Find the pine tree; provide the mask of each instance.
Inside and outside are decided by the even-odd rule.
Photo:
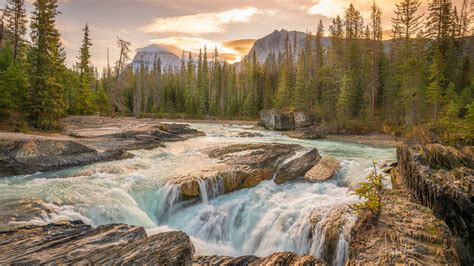
[[[23,53],[28,19],[27,18],[25,2],[24,0],[7,0],[7,4],[5,10],[6,30],[13,36],[11,36],[13,48],[13,53],[14,61],[16,62],[24,57]]]
[[[340,90],[337,103],[337,115],[340,120],[344,120],[349,118],[350,99],[350,95],[349,86],[350,81],[347,75],[345,75],[341,81]]]
[[[5,11],[4,9],[0,9],[0,49],[3,49],[4,45],[5,31],[5,21],[4,23],[5,15]]]
[[[443,97],[444,92],[444,88],[446,80],[444,76],[444,65],[441,54],[439,51],[434,55],[432,66],[430,68],[430,83],[427,89],[427,95],[428,99],[433,106],[433,121],[436,128],[438,119],[438,115],[441,105]]]
[[[371,27],[371,64],[370,97],[369,116],[374,116],[378,107],[381,88],[381,69],[382,65],[381,60],[383,56],[382,35],[383,35],[382,28],[381,9],[374,3],[372,7],[370,29]]]
[[[299,110],[304,108],[304,98],[306,90],[305,73],[305,71],[304,66],[305,68],[304,58],[303,54],[301,54],[298,60],[298,64],[297,69],[295,87],[292,96],[292,106],[293,110]]]
[[[112,113],[119,111],[123,112],[126,111],[126,106],[122,94],[124,83],[124,75],[123,75],[127,65],[130,60],[130,56],[131,48],[130,50],[131,43],[122,39],[117,37],[117,46],[119,49],[119,58],[115,66],[115,79],[114,83],[111,87],[111,90],[109,94],[110,99],[112,108]]]
[[[281,74],[279,79],[277,91],[276,92],[274,106],[281,109],[282,108],[288,107],[288,103],[291,95],[289,94],[288,81],[288,74],[287,76],[288,67],[284,65],[282,71],[281,69]]]
[[[111,114],[110,105],[109,99],[104,88],[103,88],[101,84],[97,90],[96,89],[95,96],[95,103],[98,108],[99,113],[103,116],[107,116]]]
[[[57,10],[57,0],[36,0],[33,5],[34,9],[31,20],[31,29],[32,49],[30,58],[31,72],[30,119],[33,126],[38,128],[48,130],[60,128],[60,118],[65,114],[64,90],[60,83],[60,78],[61,70],[64,66],[64,55],[61,48],[60,35],[56,28],[56,23],[55,18],[59,13]]]
[[[421,4],[421,0],[403,0],[400,4],[395,4],[396,8],[394,12],[396,16],[395,18],[392,18],[392,23],[399,26],[399,33],[394,37],[409,39],[417,35],[423,26],[423,18],[424,14],[417,14]]]
[[[80,115],[88,115],[92,114],[96,111],[96,107],[94,103],[93,95],[90,84],[91,77],[90,62],[91,55],[90,54],[90,48],[92,45],[90,37],[89,28],[87,23],[83,29],[84,35],[82,45],[79,52],[77,67],[79,71],[79,75],[80,83],[79,90],[76,96],[75,111]]]
[[[188,57],[186,73],[187,73],[185,88],[185,109],[188,114],[192,114],[195,112],[194,89],[195,70],[193,62],[193,60],[191,52],[189,52],[189,56]]]

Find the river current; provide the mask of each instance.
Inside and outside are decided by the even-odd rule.
[[[302,254],[323,257],[325,241],[323,232],[326,218],[333,210],[358,202],[358,198],[352,194],[353,189],[370,171],[374,161],[395,160],[395,150],[341,142],[291,139],[276,132],[251,130],[260,133],[263,137],[247,138],[238,137],[238,133],[250,131],[244,126],[205,124],[191,124],[193,128],[204,131],[208,136],[191,139],[183,142],[167,143],[166,147],[148,151],[134,151],[135,158],[129,160],[101,163],[54,172],[0,179],[0,203],[22,199],[40,199],[45,201],[54,212],[29,222],[41,224],[62,220],[80,220],[93,226],[115,223],[123,223],[146,227],[148,234],[172,230],[184,231],[191,236],[197,255],[226,255],[233,256],[248,255],[267,256],[279,251],[290,251]],[[337,178],[328,182],[313,184],[297,181],[277,186],[273,181],[266,181],[255,187],[220,196],[204,193],[200,201],[191,203],[180,202],[179,189],[167,184],[171,177],[206,168],[218,162],[203,155],[202,150],[220,145],[256,142],[296,144],[302,145],[306,151],[316,147],[322,155],[334,156],[343,163]],[[343,264],[347,254],[348,233],[353,225],[354,217],[346,217],[347,221],[341,231],[333,264]],[[316,226],[310,226],[309,221],[316,213],[320,219]],[[220,188],[208,189],[201,183],[201,192],[214,191]]]

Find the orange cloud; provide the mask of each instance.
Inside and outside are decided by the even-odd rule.
[[[234,50],[240,54],[241,55],[246,55],[250,51],[254,44],[256,40],[254,39],[240,39],[238,40],[233,40],[225,42],[222,44],[223,46]]]
[[[171,37],[167,38],[164,38],[152,40],[152,42],[161,46],[165,47],[175,54],[177,55],[181,55],[183,51],[190,52],[195,55],[206,46],[209,54],[213,53],[215,48],[217,48],[219,55],[219,60],[226,60],[231,63],[239,61],[246,55],[251,48],[251,44],[253,44],[254,40],[238,40],[221,43],[211,41],[206,39],[195,37]]]
[[[195,36],[208,33],[220,33],[225,32],[226,26],[231,23],[248,23],[256,14],[261,14],[264,12],[254,7],[248,7],[246,8],[238,8],[216,13],[203,13],[178,17],[162,18],[158,18],[152,23],[141,28],[143,31],[153,33],[183,33]]]

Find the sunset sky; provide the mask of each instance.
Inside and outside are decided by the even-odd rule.
[[[369,17],[372,0],[243,0],[237,1],[221,0],[60,0],[60,9],[62,13],[58,18],[58,26],[62,34],[68,57],[68,64],[71,65],[75,60],[82,36],[81,29],[85,23],[89,23],[93,42],[92,55],[94,64],[100,68],[106,66],[106,50],[110,47],[112,62],[117,58],[116,35],[133,43],[133,50],[155,43],[172,47],[175,52],[186,50],[196,51],[205,45],[211,49],[217,46],[220,52],[226,55],[229,60],[237,60],[250,49],[254,39],[260,38],[270,33],[276,29],[283,29],[305,31],[315,31],[317,22],[322,19],[327,30],[331,18],[338,14],[343,15],[344,11],[351,2],[361,11],[365,18]],[[377,4],[382,8],[385,29],[390,29],[390,19],[394,5],[399,0],[378,0]],[[426,10],[427,0],[423,0],[423,10]],[[5,5],[6,0],[0,0],[0,5]],[[30,12],[32,4],[27,4]],[[462,0],[455,1],[459,6]]]

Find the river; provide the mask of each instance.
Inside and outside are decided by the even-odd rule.
[[[206,132],[207,136],[191,139],[183,142],[167,143],[166,147],[148,151],[134,151],[135,158],[129,160],[101,163],[54,172],[0,179],[0,202],[22,199],[40,199],[46,201],[55,212],[51,214],[46,214],[30,222],[41,224],[62,220],[81,220],[93,226],[115,223],[123,223],[145,227],[149,234],[171,230],[180,230],[190,234],[198,255],[227,255],[232,256],[249,255],[266,256],[278,251],[287,251],[323,257],[325,240],[321,232],[324,228],[324,220],[331,211],[357,202],[358,198],[352,194],[352,190],[369,172],[374,161],[395,160],[395,150],[391,148],[379,148],[356,144],[329,141],[301,140],[291,139],[276,132],[266,131],[252,131],[262,133],[263,137],[247,138],[238,137],[238,133],[250,131],[246,126],[239,126],[208,124],[192,124],[192,127]],[[336,178],[329,182],[314,184],[303,182],[292,182],[278,186],[272,181],[266,181],[255,187],[216,197],[211,194],[202,196],[201,200],[192,204],[179,202],[179,190],[166,184],[171,177],[207,167],[218,162],[203,155],[202,150],[220,145],[256,142],[273,142],[302,145],[307,150],[317,148],[322,155],[334,156],[342,162],[342,169]],[[347,221],[341,231],[333,264],[343,264],[347,254],[347,235],[355,217],[346,217]],[[311,227],[308,221],[316,214],[321,218],[315,227]],[[201,184],[206,192],[205,184]]]

